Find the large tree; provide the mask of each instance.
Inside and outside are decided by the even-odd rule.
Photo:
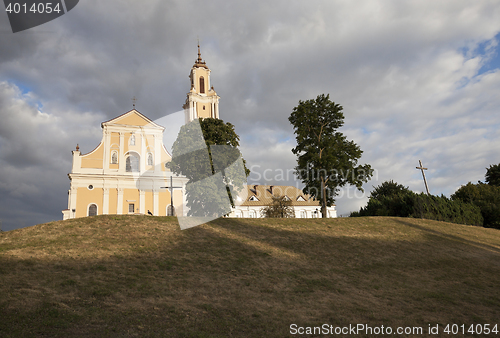
[[[232,198],[237,191],[243,189],[246,179],[250,172],[246,167],[244,159],[242,159],[242,165],[239,166],[241,154],[238,148],[239,144],[239,137],[234,130],[234,126],[219,119],[206,118],[195,120],[181,127],[177,138],[172,147],[172,160],[168,166],[176,175],[184,175],[189,179],[186,189],[186,195],[187,205],[190,209],[188,216],[216,216],[228,213],[231,207],[226,203],[227,199],[234,205]]]
[[[497,165],[490,165],[490,166],[487,170],[485,177],[485,181],[490,185],[496,186],[500,186],[500,164],[495,164]]]
[[[340,188],[348,184],[356,186],[358,190],[363,191],[362,184],[366,182],[372,177],[373,171],[370,165],[358,165],[358,161],[362,154],[360,147],[352,141],[350,141],[338,130],[344,123],[343,107],[331,101],[328,95],[321,94],[315,99],[299,102],[290,115],[289,120],[293,126],[296,136],[297,146],[291,150],[297,157],[297,165],[295,169],[297,175],[305,185],[303,190],[321,201],[321,210],[323,218],[327,217],[327,207],[333,204]]]

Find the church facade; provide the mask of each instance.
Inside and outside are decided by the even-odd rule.
[[[72,168],[68,176],[70,180],[70,188],[68,192],[68,208],[62,211],[63,219],[67,219],[107,214],[147,214],[156,216],[187,215],[185,192],[187,178],[173,174],[165,165],[172,160],[163,143],[164,127],[157,124],[136,110],[134,104],[134,109],[108,121],[102,123],[102,140],[95,149],[85,154],[81,153],[78,146],[72,153],[73,157]],[[319,203],[295,187],[253,185],[247,187],[248,193],[245,201],[238,201],[238,206],[234,207],[228,217],[261,217],[261,209],[270,203],[272,194],[284,196],[292,201],[297,218],[310,218],[319,217]],[[198,118],[219,118],[219,97],[210,82],[210,70],[202,59],[198,45],[198,57],[193,66],[189,75],[191,86],[183,106],[186,124]],[[328,217],[336,217],[335,205],[328,208]]]
[[[111,120],[102,123],[103,135],[100,144],[93,150],[86,154],[81,154],[78,147],[72,152],[73,156],[72,170],[69,176],[71,186],[68,195],[68,209],[63,210],[63,219],[74,218],[105,214],[145,214],[149,213],[158,216],[172,215],[178,212],[183,213],[183,190],[173,190],[173,196],[170,195],[170,176],[174,186],[184,186],[187,179],[175,176],[165,166],[171,159],[171,155],[167,151],[162,143],[164,127],[158,125],[134,109]],[[174,208],[170,205],[174,199]]]

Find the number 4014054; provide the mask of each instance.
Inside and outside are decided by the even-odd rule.
[[[28,5],[26,3],[22,4],[18,3],[9,3],[6,8],[6,12],[18,14],[19,13],[45,13],[49,14],[53,12],[59,13],[61,12],[60,3],[55,3],[55,5],[53,8],[52,3],[45,3],[41,2],[39,3],[33,3],[28,9]]]
[[[465,333],[474,334],[485,334],[487,335],[491,333],[497,335],[499,331],[498,326],[496,323],[494,326],[489,324],[479,324],[473,325],[475,324],[469,326],[464,324],[461,325],[453,324],[452,325],[448,324],[444,330],[445,333],[454,335],[459,334],[467,334]]]

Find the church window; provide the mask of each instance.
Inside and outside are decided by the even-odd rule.
[[[113,151],[111,157],[111,164],[118,164],[118,153],[115,151]]]
[[[129,206],[129,213],[133,214],[135,211],[135,205],[132,203],[130,203]]]
[[[154,164],[153,158],[153,154],[152,153],[148,153],[147,162],[147,163],[149,166],[153,166]]]
[[[94,189],[93,185],[89,185],[88,188],[89,190],[93,190]]]
[[[302,218],[306,218],[306,211],[304,210],[303,209],[300,213],[300,217]]]
[[[136,145],[136,142],[135,135],[132,134],[130,138],[129,145],[134,146]]]
[[[205,110],[205,105],[203,105],[203,110]]]
[[[200,89],[200,93],[205,93],[205,87],[204,78],[202,77],[199,78]]]
[[[97,205],[95,204],[91,204],[88,209],[88,216],[96,216],[97,214]]]
[[[126,162],[126,172],[139,172],[139,157],[135,154],[131,154],[127,157]]]
[[[167,208],[167,216],[175,216],[175,207],[171,206],[173,205],[168,205]]]

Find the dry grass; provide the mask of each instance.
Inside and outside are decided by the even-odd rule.
[[[222,219],[181,232],[174,217],[100,216],[88,218],[50,223],[0,234],[0,337],[107,337],[123,336],[132,337],[288,337],[290,324],[295,323],[301,326],[318,326],[326,323],[336,326],[363,323],[375,326],[419,326],[455,324],[499,324],[500,302],[500,231],[432,221],[398,218],[299,219]]]

